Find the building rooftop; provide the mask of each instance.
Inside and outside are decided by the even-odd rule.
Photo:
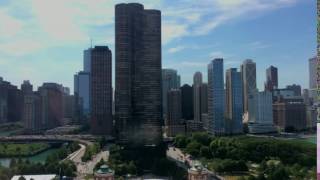
[[[47,175],[16,175],[11,178],[11,180],[17,180],[22,176],[27,180],[32,180],[30,179],[37,180],[52,180],[56,178],[58,176],[54,174],[49,174]]]
[[[98,174],[114,174],[114,171],[110,169],[108,165],[104,164],[105,165],[101,165],[100,168],[95,172]]]

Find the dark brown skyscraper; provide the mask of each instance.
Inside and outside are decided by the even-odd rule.
[[[152,144],[157,143],[161,136],[162,112],[161,77],[161,12],[157,10],[144,10],[143,5],[136,3],[131,3],[127,4],[118,4],[115,8],[115,33],[116,37],[115,41],[116,59],[115,63],[116,68],[115,99],[115,110],[117,129],[120,140],[146,144]]]
[[[193,88],[187,84],[185,84],[180,88],[181,92],[181,96],[182,112],[182,118],[185,120],[193,120]]]
[[[41,121],[39,126],[43,129],[47,129],[54,128],[63,124],[63,97],[62,86],[56,83],[43,83],[43,85],[37,89],[41,97]]]
[[[265,90],[272,91],[273,89],[277,89],[278,87],[278,69],[276,67],[272,66],[270,66],[266,71],[266,77],[267,77],[265,86]]]
[[[110,49],[106,46],[97,46],[91,50],[91,77],[90,81],[91,105],[91,132],[94,134],[100,134],[111,135],[113,130],[112,111],[112,55]]]

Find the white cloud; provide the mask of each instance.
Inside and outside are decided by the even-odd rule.
[[[21,32],[22,26],[22,22],[8,15],[8,12],[5,10],[1,10],[0,8],[0,20],[1,24],[0,27],[0,33],[2,38],[8,39],[14,37],[17,33]]]
[[[210,17],[197,26],[192,34],[197,35],[205,35],[209,33],[216,28],[220,26],[233,20],[244,18],[250,18],[254,17],[250,14],[256,14],[254,15],[262,14],[266,12],[293,5],[299,1],[295,0],[208,0],[203,4],[214,9],[213,13],[208,13],[203,16]]]
[[[21,40],[11,42],[9,41],[5,43],[0,43],[0,53],[1,53],[8,56],[21,56],[36,52],[42,48],[42,44],[39,42],[35,41],[31,39],[19,39]]]
[[[171,48],[167,51],[170,53],[175,53],[183,50],[187,47],[182,46],[179,46]]]
[[[172,22],[165,21],[162,26],[162,43],[166,44],[175,39],[181,38],[182,37],[188,35],[188,33],[187,26],[183,24],[180,24],[176,22]]]
[[[208,63],[201,62],[189,61],[183,61],[185,62],[181,62],[181,66],[190,67],[206,67]]]
[[[264,49],[270,47],[270,45],[268,44],[266,44],[262,42],[258,41],[255,41],[250,43],[249,42],[248,47],[253,50],[260,49]]]
[[[209,52],[209,57],[212,58],[230,58],[234,56],[232,54],[228,54],[221,51],[214,51],[210,53]]]

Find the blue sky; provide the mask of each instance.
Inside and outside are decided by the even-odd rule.
[[[162,62],[164,68],[176,68],[181,75],[182,83],[191,83],[194,72],[201,71],[206,82],[207,70],[207,65],[212,58],[221,57],[225,58],[225,68],[239,67],[243,60],[251,57],[257,64],[257,78],[258,88],[262,90],[265,79],[265,69],[272,64],[279,68],[279,87],[294,83],[299,84],[304,88],[308,88],[308,59],[316,55],[316,0],[174,0],[135,0],[141,3],[147,8],[160,9],[162,13]],[[0,0],[0,76],[16,85],[20,85],[22,81],[28,79],[37,87],[44,82],[55,82],[60,83],[73,89],[73,74],[82,69],[83,59],[83,50],[90,46],[90,38],[93,38],[93,45],[109,45],[114,55],[114,4],[130,1],[106,0],[23,0]]]

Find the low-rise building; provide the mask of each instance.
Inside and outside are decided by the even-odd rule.
[[[209,172],[199,164],[195,164],[192,168],[188,169],[188,180],[208,180],[209,178]]]
[[[291,98],[279,98],[274,102],[273,107],[273,112],[274,124],[280,128],[281,130],[290,131],[297,131],[306,129],[307,125],[306,117],[306,106],[303,101],[303,98],[299,97],[293,97]]]
[[[100,166],[100,167],[94,174],[94,180],[114,180],[114,171],[110,169],[107,165],[103,164],[105,165]]]
[[[18,180],[22,177],[26,180],[53,180],[58,178],[58,176],[54,174],[48,174],[46,175],[16,175],[11,178],[11,180]]]

